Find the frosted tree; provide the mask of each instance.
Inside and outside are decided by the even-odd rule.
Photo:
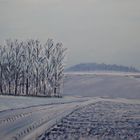
[[[14,52],[13,48],[14,50],[13,43],[9,40],[6,41],[6,46],[5,50],[6,50],[5,54],[5,58],[3,58],[5,66],[4,64],[4,72],[3,72],[6,84],[8,88],[8,89],[7,93],[12,94],[13,90],[12,92],[12,86],[11,88],[14,77],[14,71],[15,73],[14,68],[15,70],[14,62],[15,64],[14,59]]]
[[[53,57],[54,73],[54,77],[53,75],[54,80],[53,85],[54,83],[53,87],[54,85],[53,90],[54,88],[54,96],[59,96],[60,93],[62,93],[61,89],[62,89],[61,87],[63,83],[64,71],[64,65],[63,61],[65,57],[64,53],[66,50],[67,49],[63,48],[62,43],[57,43],[55,48],[54,50]]]
[[[2,94],[5,92],[3,90],[5,78],[4,75],[4,69],[6,57],[6,51],[5,46],[0,46],[0,93]]]
[[[52,39],[48,39],[47,43],[43,45],[37,40],[20,41],[16,40],[12,41],[11,40],[7,40],[5,44],[0,46],[0,93],[3,94],[22,95],[43,96],[57,96],[57,97],[61,96],[62,91],[61,89],[63,84],[64,68],[64,63],[63,65],[65,54],[65,48],[63,48],[62,43],[57,43],[55,46]]]

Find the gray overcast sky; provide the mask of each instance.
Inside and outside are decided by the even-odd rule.
[[[9,38],[30,39],[28,38],[41,39],[43,42],[49,38],[53,38],[55,41],[59,41],[63,42],[64,46],[68,48],[68,61],[67,59],[68,66],[78,63],[83,62],[111,63],[121,64],[131,66],[131,65],[140,68],[140,0],[0,0],[0,41]]]

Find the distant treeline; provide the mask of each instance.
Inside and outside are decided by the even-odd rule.
[[[80,63],[82,64],[78,64],[67,69],[66,71],[111,71],[126,72],[140,72],[140,71],[133,67],[130,67],[119,65],[114,64],[112,65],[101,63],[103,64],[91,63]]]
[[[21,41],[17,40],[11,41],[13,40],[8,40],[2,45],[0,45],[0,94],[5,95],[17,95],[38,96],[55,96],[60,97],[62,92],[64,65],[63,67],[64,54],[66,49],[62,47],[62,43],[60,43],[54,44],[53,40],[49,39],[45,44],[39,43],[41,42],[37,40],[33,40]]]

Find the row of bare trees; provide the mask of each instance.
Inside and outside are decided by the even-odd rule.
[[[8,40],[2,45],[0,45],[0,94],[15,95],[20,95],[41,96],[55,96],[60,97],[62,92],[63,79],[64,73],[63,74],[64,68],[64,67],[63,63],[65,55],[65,48],[63,48],[62,43],[60,43],[54,44],[53,40],[49,39],[46,43],[42,45],[39,40],[31,40],[25,41],[13,40],[15,41]]]

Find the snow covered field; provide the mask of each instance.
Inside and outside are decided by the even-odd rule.
[[[102,73],[96,73],[84,74],[79,73],[77,74],[67,74],[64,83],[64,98],[50,98],[28,97],[0,96],[0,137],[3,140],[34,140],[38,137],[39,140],[48,140],[49,135],[52,140],[59,135],[58,132],[62,134],[60,139],[66,139],[63,137],[77,137],[81,139],[82,133],[92,132],[92,135],[85,135],[83,136],[90,139],[93,138],[108,138],[107,134],[111,131],[115,137],[119,133],[122,139],[127,135],[128,135],[128,131],[121,129],[124,131],[118,130],[122,126],[128,126],[132,133],[130,138],[139,138],[140,130],[139,126],[140,122],[140,82],[139,75],[130,74]],[[107,123],[111,125],[105,125],[106,129],[105,133],[105,137],[101,137],[103,130],[101,128],[105,127],[102,124],[103,119],[105,121],[112,121]],[[93,135],[95,131],[91,129],[93,127],[89,127],[88,131],[84,129],[84,124],[86,127],[91,125],[96,126],[96,132],[100,135]],[[77,126],[81,127],[80,134],[78,130],[71,125],[76,123],[73,119],[77,119]],[[64,136],[62,131],[64,126],[68,127]],[[119,126],[114,125],[115,121],[119,122],[118,124],[123,123]],[[68,122],[60,124],[62,120],[68,120]],[[135,125],[135,127],[132,126],[132,121]],[[76,131],[75,136],[71,135]],[[101,125],[96,125],[98,121]],[[76,117],[77,111],[79,115]],[[92,118],[94,122],[90,122]],[[51,127],[55,125],[56,128]]]
[[[53,127],[47,131],[46,132],[39,140],[91,140],[139,140],[140,138],[140,104],[130,104],[120,103],[114,102],[102,101],[97,103],[96,103],[85,106],[84,107],[77,110],[65,117]]]
[[[126,106],[132,106],[133,113],[135,114],[135,106],[140,106],[140,100],[132,100],[117,98],[119,99],[109,99],[99,98],[91,97],[93,98],[88,98],[88,100],[82,100],[66,103],[61,104],[43,105],[38,105],[30,107],[16,109],[10,110],[1,111],[0,114],[0,137],[4,140],[36,140],[37,137],[42,139],[42,136],[44,136],[44,132],[49,129],[58,122],[58,124],[61,120],[61,119],[70,114],[82,108],[85,108],[86,106],[100,102],[110,102],[111,100],[113,107],[113,104],[126,104]],[[120,107],[120,112],[122,109],[124,110],[123,114],[125,112],[125,108],[121,108]],[[82,115],[83,116],[87,115],[83,111]],[[137,115],[137,116],[138,120],[140,114]],[[119,111],[118,114],[120,113]]]
[[[139,79],[140,74],[126,73],[113,73],[98,72],[94,73],[72,73],[66,74],[66,77],[64,81],[64,97],[62,98],[48,98],[28,97],[22,97],[4,96],[0,96],[0,111],[8,109],[22,108],[24,107],[40,105],[55,104],[59,103],[74,102],[82,100],[86,100],[90,97],[101,97],[112,98],[114,97],[119,98],[123,98],[140,99],[140,77]],[[87,98],[84,97],[86,96]]]
[[[90,97],[88,96],[95,97],[99,97],[116,98],[120,97],[121,98],[140,99],[140,74],[138,73],[121,73],[107,72],[103,72],[85,73],[80,73],[75,72],[77,73],[70,73],[66,74],[66,76],[64,86],[64,93],[65,95],[78,96],[85,96]]]

